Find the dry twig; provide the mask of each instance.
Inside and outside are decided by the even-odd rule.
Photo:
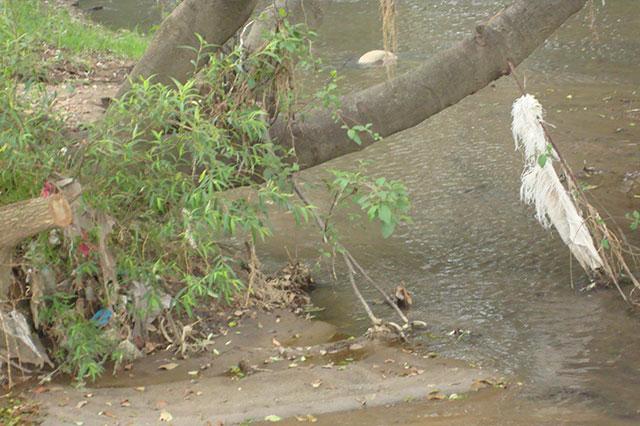
[[[392,306],[404,323],[403,328],[392,322],[388,323],[388,328],[398,333],[402,338],[406,340],[403,330],[407,329],[413,326],[424,326],[425,322],[417,321],[411,322],[391,299],[387,293],[367,274],[364,268],[360,265],[349,251],[343,245],[339,245],[338,250],[342,255],[348,270],[349,279],[353,290],[357,298],[363,306],[369,318],[376,328],[385,325],[380,319],[376,317],[371,308],[362,295],[356,283],[355,278],[356,270],[361,273],[366,280],[374,286],[374,288],[382,294],[386,302]],[[323,219],[318,215],[314,209],[310,209],[312,215],[316,223],[322,234],[324,243],[328,243],[326,232],[326,225]],[[292,176],[292,183],[294,192],[307,208],[312,207],[312,205]]]

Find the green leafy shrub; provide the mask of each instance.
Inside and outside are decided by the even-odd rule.
[[[93,381],[104,372],[104,362],[110,359],[117,361],[119,354],[116,348],[118,342],[114,337],[109,335],[94,322],[84,317],[75,306],[77,300],[75,296],[67,294],[56,294],[46,299],[47,308],[42,311],[42,320],[44,327],[56,341],[56,350],[53,357],[59,364],[61,371],[73,374],[78,382],[82,382],[88,379]]]
[[[303,26],[282,22],[263,49],[250,54],[237,47],[226,53],[213,53],[211,46],[201,43],[193,70],[203,68],[188,81],[168,87],[145,80],[134,82],[129,93],[111,104],[104,119],[72,137],[52,108],[54,98],[34,78],[26,79],[22,68],[37,61],[37,49],[32,48],[35,35],[20,16],[5,13],[1,24],[3,64],[0,86],[6,94],[0,101],[0,205],[38,195],[45,184],[55,174],[74,177],[82,184],[82,198],[76,212],[83,220],[61,240],[44,234],[24,244],[20,251],[25,270],[52,270],[56,291],[42,299],[41,330],[52,342],[56,361],[79,381],[92,380],[102,373],[106,360],[120,360],[119,342],[146,313],[169,309],[191,316],[208,303],[229,303],[243,287],[237,259],[226,242],[245,239],[255,242],[271,235],[269,216],[275,209],[292,213],[297,220],[308,220],[310,208],[296,198],[290,178],[298,169],[294,156],[269,139],[269,125],[278,117],[292,118],[307,104],[314,102],[335,108],[338,120],[337,73],[332,71],[328,85],[310,96],[294,91],[296,72],[321,72],[320,64],[310,55],[310,40],[315,35]],[[351,199],[373,220],[379,221],[387,238],[399,223],[406,221],[409,204],[405,187],[398,182],[367,178],[362,172],[334,172],[335,180],[329,185],[339,204]],[[363,132],[375,138],[371,125],[363,124],[345,129],[356,143]],[[90,318],[102,309],[114,314],[104,325]],[[104,271],[105,246],[113,257],[114,271]],[[148,290],[141,309],[134,293],[139,286]],[[55,41],[55,30],[47,26],[42,36],[48,42]],[[71,48],[69,39],[60,35],[56,42]],[[169,295],[169,307],[161,300]]]

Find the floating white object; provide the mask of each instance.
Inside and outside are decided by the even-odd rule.
[[[534,96],[526,94],[515,101],[512,108],[512,130],[517,149],[523,149],[525,156],[525,166],[521,177],[522,183],[520,192],[521,198],[525,203],[535,206],[537,219],[545,229],[555,227],[564,243],[569,247],[573,255],[587,272],[594,272],[603,267],[603,262],[595,246],[587,225],[579,213],[572,199],[563,186],[552,164],[553,157],[558,157],[552,148],[548,148],[547,138],[542,124],[544,119],[544,112],[541,105]],[[547,161],[538,161],[542,155]]]
[[[382,50],[373,50],[366,53],[359,58],[358,64],[362,66],[384,66],[394,64],[397,60],[397,56],[393,53],[388,51]]]

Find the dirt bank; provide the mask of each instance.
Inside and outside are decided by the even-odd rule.
[[[96,57],[86,67],[87,71],[71,67],[57,70],[60,75],[55,81],[62,81],[61,83],[48,85],[48,91],[56,94],[55,109],[63,114],[68,125],[72,127],[97,121],[104,115],[106,102],[115,95],[120,85],[133,65],[131,61],[120,60],[106,57],[102,58]]]
[[[158,424],[161,418],[170,419],[172,424],[232,424],[266,419],[270,416],[313,419],[319,415],[382,406],[415,400],[428,401],[430,405],[497,382],[496,372],[471,367],[461,362],[442,359],[419,349],[413,350],[357,339],[331,343],[336,337],[334,328],[327,323],[304,320],[284,311],[271,314],[259,314],[216,338],[209,352],[196,358],[181,360],[172,359],[167,353],[157,354],[134,363],[129,370],[112,377],[106,376],[88,389],[77,389],[61,382],[48,384],[45,391],[33,396],[41,405],[45,425],[74,424]]]

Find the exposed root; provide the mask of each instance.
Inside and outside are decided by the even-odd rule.
[[[398,47],[396,19],[397,12],[396,7],[396,0],[380,0],[380,13],[382,24],[383,47],[385,52],[397,53]],[[385,64],[387,71],[388,77],[391,78],[394,76],[395,67],[394,69],[395,61],[390,61]]]
[[[396,0],[380,0],[380,13],[382,22],[383,44],[385,50],[387,51],[396,52],[398,47],[397,35],[396,18],[397,13],[396,8]]]

